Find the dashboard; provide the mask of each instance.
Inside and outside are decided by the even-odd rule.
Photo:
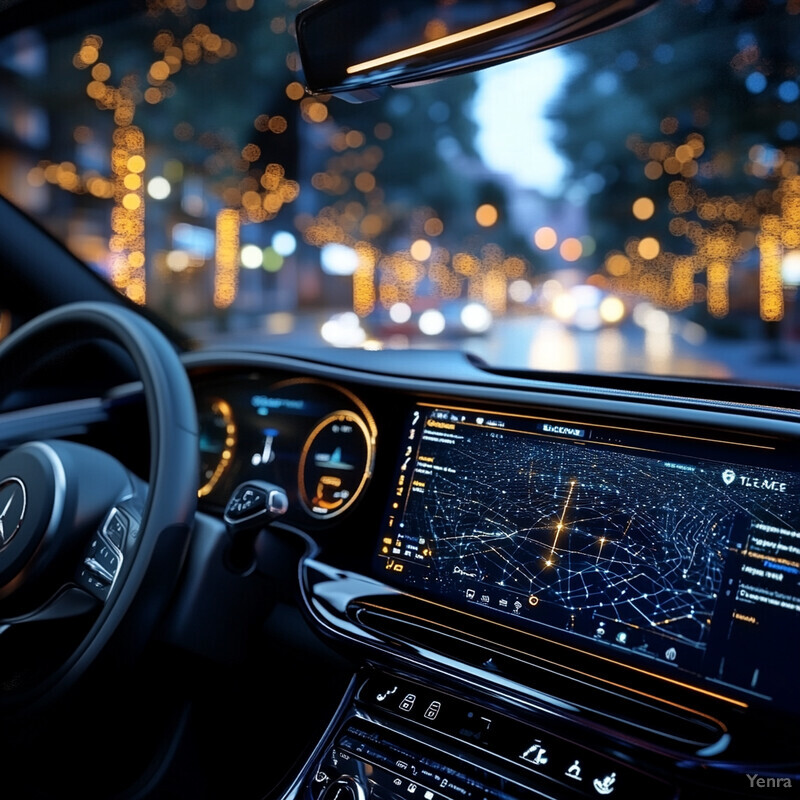
[[[202,511],[218,516],[238,485],[255,480],[277,485],[289,498],[288,510],[269,530],[275,535],[301,538],[306,549],[299,570],[301,608],[315,631],[333,646],[355,654],[360,666],[326,733],[284,795],[332,800],[422,796],[427,800],[528,797],[657,797],[768,796],[797,783],[800,761],[796,733],[800,712],[800,525],[799,416],[787,408],[537,380],[487,371],[457,356],[445,356],[434,380],[408,356],[395,357],[329,364],[315,359],[208,353],[186,357],[200,419]]]
[[[241,375],[237,379],[204,383],[197,393],[201,467],[199,497],[224,505],[235,486],[251,478],[265,480],[287,488],[290,493],[290,519],[301,521],[332,519],[344,513],[356,503],[369,481],[374,466],[376,429],[372,415],[360,399],[347,389],[328,382],[299,377],[273,381],[265,380],[258,375]]]

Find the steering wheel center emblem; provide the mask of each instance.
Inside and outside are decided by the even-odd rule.
[[[18,477],[10,477],[0,481],[0,552],[7,547],[21,527],[25,515],[27,504],[27,494],[25,486]]]

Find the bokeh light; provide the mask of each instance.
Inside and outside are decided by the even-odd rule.
[[[547,251],[553,249],[558,242],[558,237],[556,232],[552,227],[544,226],[536,230],[534,234],[534,242],[539,249]]]
[[[159,200],[163,200],[170,196],[171,190],[171,185],[165,177],[161,176],[157,176],[150,179],[147,184],[147,192],[152,199]]]
[[[446,322],[444,315],[437,309],[428,309],[421,314],[418,323],[420,331],[427,336],[435,336],[440,334],[445,330]]]
[[[483,204],[476,209],[475,216],[476,222],[482,227],[492,227],[497,223],[499,216],[497,208],[490,204]]]

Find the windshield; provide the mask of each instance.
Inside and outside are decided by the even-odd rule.
[[[130,299],[150,307],[201,342],[384,347],[431,346],[464,348],[501,367],[573,371],[642,372],[796,384],[800,314],[795,298],[800,280],[800,5],[795,1],[667,0],[650,12],[605,34],[489,70],[409,89],[390,89],[373,102],[358,104],[305,93],[292,21],[305,2],[152,0],[137,18],[109,3],[56,24],[16,32],[0,44],[0,189]]]

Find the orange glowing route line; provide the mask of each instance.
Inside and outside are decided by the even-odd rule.
[[[596,563],[599,563],[599,559],[602,552],[603,547],[606,540],[604,536],[600,538],[600,546],[596,559]]]
[[[703,688],[696,686],[609,658],[572,646],[558,643],[562,647],[643,674],[742,708],[749,708],[749,704]],[[538,660],[585,677],[598,681],[706,718],[719,725],[725,733],[728,729],[722,721],[710,715],[655,695],[613,681],[537,655],[532,657]],[[431,624],[431,620],[412,613],[400,611],[370,602],[362,602],[361,605],[377,609]],[[523,635],[549,642],[554,641],[495,621],[491,623]],[[452,607],[414,596],[418,600],[444,609],[450,612],[454,611]],[[460,610],[455,612],[482,622],[487,622],[484,618]],[[463,636],[465,631],[435,622],[437,627],[454,631]],[[505,645],[500,645],[505,649],[530,657],[530,653]],[[472,637],[491,644],[497,644],[471,633]]]
[[[562,512],[559,522],[557,525],[556,532],[551,550],[550,557],[554,555],[559,535],[563,527],[563,522],[567,508],[569,504],[575,485],[575,481],[571,481],[570,488]]]
[[[659,621],[652,624],[658,626],[670,624],[674,622],[679,621],[682,619],[693,619],[692,615],[688,614],[677,617]]]
[[[405,49],[350,66],[345,71],[350,75],[355,74],[397,62],[410,57],[420,55],[447,47],[533,18],[549,12],[555,10],[557,4],[553,2],[546,2],[527,10],[510,15],[419,45]]]

